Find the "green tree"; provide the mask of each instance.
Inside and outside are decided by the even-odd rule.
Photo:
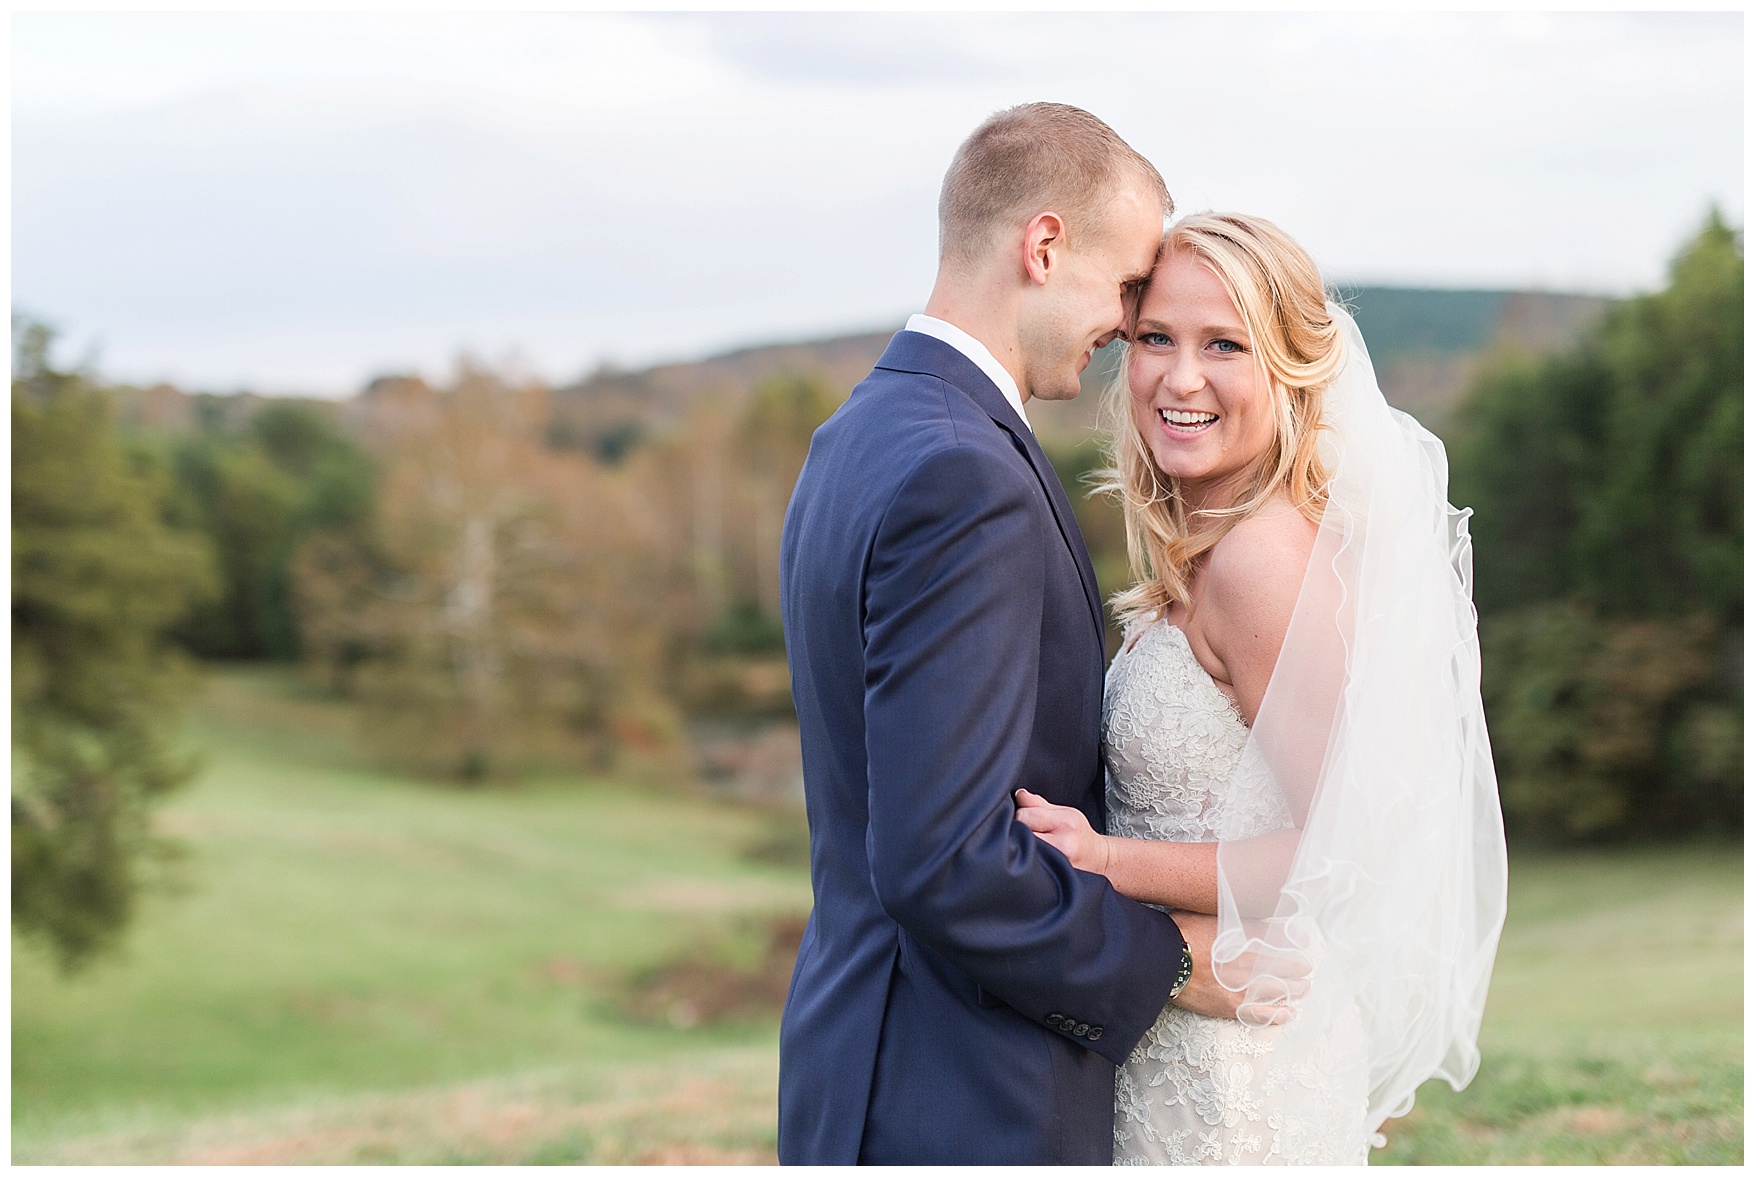
[[[286,473],[275,466],[260,449],[231,438],[202,434],[176,445],[172,461],[179,501],[176,517],[209,537],[217,557],[221,588],[213,602],[192,612],[177,634],[192,653],[205,658],[246,659],[285,655],[294,642],[293,628],[284,606],[284,569],[293,547],[301,487]]]
[[[1613,615],[1678,617],[1703,608],[1725,624],[1740,624],[1742,589],[1743,258],[1740,238],[1714,212],[1697,238],[1675,259],[1667,289],[1620,304],[1573,353],[1538,361],[1505,354],[1489,367],[1462,404],[1451,440],[1453,501],[1476,507],[1477,603],[1482,612],[1547,600],[1578,597]]]
[[[1672,265],[1669,286],[1660,293],[1631,300],[1610,315],[1599,347],[1609,376],[1604,445],[1598,454],[1598,474],[1581,506],[1575,550],[1581,591],[1600,608],[1619,615],[1675,617],[1702,608],[1726,625],[1740,623],[1742,598],[1743,477],[1743,259],[1740,239],[1714,211],[1700,234]]]
[[[1715,213],[1672,265],[1666,289],[1622,303],[1570,354],[1539,361],[1501,354],[1462,405],[1451,441],[1453,501],[1474,507],[1476,602],[1482,614],[1483,688],[1508,821],[1516,829],[1564,839],[1741,827],[1743,263],[1740,237]]]
[[[171,440],[169,461],[178,486],[176,517],[208,535],[218,556],[223,590],[214,602],[192,612],[178,634],[192,652],[207,658],[292,659],[300,653],[300,633],[291,595],[291,568],[299,548],[316,532],[356,532],[369,519],[373,490],[373,467],[366,453],[342,433],[330,416],[310,404],[282,400],[258,410],[239,434],[226,433],[216,421],[192,436]]]
[[[12,412],[12,533],[13,685],[12,902],[15,928],[46,940],[66,967],[76,966],[115,939],[131,915],[142,854],[156,845],[149,827],[149,806],[188,776],[192,766],[172,750],[176,708],[189,679],[165,635],[187,610],[216,587],[210,552],[202,537],[165,526],[165,487],[148,466],[132,460],[115,438],[106,396],[80,375],[53,370],[49,362],[50,333],[39,325],[15,322]]]
[[[1701,613],[1684,620],[1607,618],[1583,605],[1547,602],[1494,615],[1483,623],[1484,692],[1505,810],[1520,831],[1559,840],[1619,835],[1671,835],[1703,830],[1730,831],[1740,827],[1741,727],[1739,712],[1716,682],[1718,652],[1711,620]]]
[[[1589,350],[1535,361],[1513,354],[1499,355],[1460,409],[1461,428],[1450,443],[1452,501],[1476,509],[1469,526],[1479,555],[1475,562],[1475,602],[1481,613],[1574,595],[1581,581],[1574,540],[1603,449],[1603,396],[1610,379],[1599,354]]]
[[[247,437],[275,467],[290,476],[302,487],[295,521],[300,528],[316,530],[343,530],[360,527],[370,516],[376,475],[369,456],[340,428],[334,416],[305,401],[276,401],[258,411],[248,424]]]

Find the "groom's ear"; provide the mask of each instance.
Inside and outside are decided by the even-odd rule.
[[[1025,274],[1031,284],[1040,286],[1047,283],[1051,270],[1064,263],[1066,248],[1066,225],[1060,214],[1051,211],[1038,214],[1027,223],[1022,243]]]

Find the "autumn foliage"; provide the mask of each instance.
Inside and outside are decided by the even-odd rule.
[[[680,427],[610,462],[600,453],[551,445],[548,392],[466,363],[445,388],[410,379],[379,382],[362,402],[357,428],[381,469],[376,509],[364,536],[318,536],[301,551],[294,574],[307,657],[335,687],[359,698],[376,743],[396,760],[438,775],[477,781],[549,766],[634,759],[663,769],[680,750],[680,707],[700,684],[714,635],[743,616],[777,632],[778,523],[811,433],[831,404],[811,381],[779,381],[758,389],[738,420],[701,407]]]

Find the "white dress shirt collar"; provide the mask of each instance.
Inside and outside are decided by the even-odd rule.
[[[980,341],[949,322],[923,314],[913,314],[907,322],[904,330],[926,334],[953,347],[972,362],[993,381],[1027,428],[1033,430],[1024,411],[1022,398],[1015,380]]]

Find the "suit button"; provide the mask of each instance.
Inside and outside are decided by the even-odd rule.
[[[1047,1024],[1053,1027],[1058,1028],[1067,1020],[1058,1012],[1048,1014],[1045,1020]]]
[[[1072,1032],[1077,1036],[1084,1037],[1091,1029],[1090,1023],[1082,1022],[1073,1027]]]
[[[1088,1041],[1096,1041],[1100,1039],[1104,1032],[1103,1027],[1099,1026],[1093,1026],[1085,1036]]]

